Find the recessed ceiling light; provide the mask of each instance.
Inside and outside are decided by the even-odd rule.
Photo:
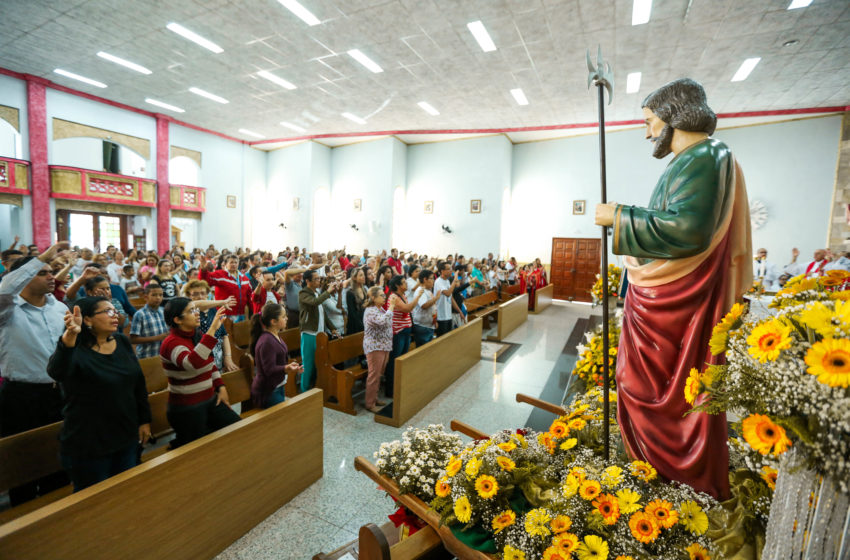
[[[126,60],[102,51],[99,51],[96,56],[112,62],[126,67],[140,73],[148,75],[152,73],[152,71],[138,64]]]
[[[168,110],[180,113],[184,113],[185,111],[184,109],[150,98],[146,98],[145,102]]]
[[[520,88],[510,89],[510,92],[516,101],[520,105],[528,105],[529,103],[522,89]]]
[[[799,41],[795,39],[793,39],[791,40],[786,41],[781,45],[784,47],[786,47],[794,45],[799,43]]]
[[[347,112],[344,112],[340,115],[356,123],[361,124],[366,124],[365,120],[351,113]]]
[[[790,4],[787,9],[789,10],[808,7],[812,2],[812,0],[793,0]]]
[[[418,106],[431,115],[436,116],[440,114],[436,109],[427,102],[423,101],[418,103]]]
[[[635,93],[640,89],[641,76],[641,72],[635,72],[627,74],[626,94]]]
[[[632,25],[640,25],[649,22],[652,6],[652,0],[633,0]]]
[[[365,67],[374,73],[378,73],[383,72],[383,69],[376,63],[358,49],[352,49],[346,52],[353,58]]]
[[[321,23],[319,19],[296,0],[278,0],[278,2],[310,26],[314,26]]]
[[[280,124],[285,127],[290,129],[296,132],[303,133],[307,131],[303,128],[285,121],[281,121]]]
[[[173,22],[166,25],[167,29],[168,29],[197,44],[217,54],[223,52],[223,49],[219,46],[211,41],[193,32],[179,24]]]
[[[230,102],[228,100],[216,95],[196,87],[190,87],[189,91],[197,95],[210,99],[219,103],[226,104]]]
[[[63,76],[76,80],[101,88],[105,88],[108,86],[101,82],[87,78],[71,72],[61,69],[56,68],[54,72]]]
[[[745,80],[756,66],[760,60],[760,57],[755,57],[753,58],[749,58],[744,61],[734,75],[731,80],[733,82],[741,81]]]
[[[296,86],[289,82],[267,71],[259,71],[257,75],[278,85],[285,88],[285,89],[292,90],[296,89]]]
[[[467,26],[484,52],[488,52],[495,51],[497,48],[494,43],[483,24],[480,20],[472,22],[468,22]]]
[[[237,131],[245,135],[254,137],[259,139],[263,139],[267,137],[260,134],[253,132],[249,130],[241,128]]]

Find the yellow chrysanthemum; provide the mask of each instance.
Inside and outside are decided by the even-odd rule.
[[[643,511],[640,511],[633,514],[629,521],[629,526],[632,536],[641,543],[648,544],[656,540],[660,532],[660,527],[655,519],[655,517]]]
[[[525,560],[525,554],[522,550],[516,549],[510,545],[506,545],[503,550],[503,560]]]
[[[579,489],[579,493],[582,498],[589,501],[594,499],[600,494],[601,490],[601,486],[599,482],[591,479],[588,479],[581,482]]]
[[[540,444],[547,448],[549,454],[553,454],[557,444],[549,432],[544,432],[539,434],[537,439]]]
[[[563,438],[569,433],[569,429],[564,421],[556,420],[550,425],[549,432],[554,438]]]
[[[497,463],[501,469],[510,472],[515,468],[515,462],[507,457],[500,456],[495,459]]]
[[[573,475],[571,474],[566,477],[564,485],[562,489],[562,495],[567,498],[573,497],[578,492],[580,481]]]
[[[551,520],[550,525],[551,530],[555,534],[559,534],[569,530],[572,525],[572,521],[570,517],[565,515],[559,515]]]
[[[578,536],[571,533],[564,533],[557,536],[553,539],[552,544],[558,548],[563,553],[569,555],[573,553],[577,549],[579,542]]]
[[[701,374],[696,368],[692,368],[685,383],[684,394],[686,402],[693,405],[700,392],[700,382]]]
[[[607,525],[612,525],[616,523],[620,516],[619,504],[617,498],[611,494],[602,494],[591,503],[595,507],[595,511],[603,517],[603,522]]]
[[[685,549],[689,556],[689,560],[711,560],[708,550],[707,550],[697,543],[693,543]]]
[[[659,525],[664,529],[668,529],[674,526],[678,521],[679,517],[677,511],[673,509],[672,503],[661,499],[657,499],[648,503],[645,509],[646,512],[654,516]]]
[[[562,442],[559,446],[560,449],[565,451],[571,449],[577,445],[578,441],[576,438],[568,438]]]
[[[589,408],[589,404],[582,404],[571,410],[569,416],[568,414],[568,419],[571,419],[584,413]]]
[[[529,511],[526,515],[524,525],[525,530],[529,535],[541,537],[547,537],[551,532],[547,526],[551,518],[545,510],[541,508],[537,508]]]
[[[761,470],[760,476],[767,484],[771,490],[775,490],[777,478],[778,478],[778,470],[774,468],[766,466],[763,466]]]
[[[501,443],[497,445],[500,449],[506,452],[511,452],[518,446],[513,442],[510,441],[508,442]]]
[[[683,502],[680,506],[679,515],[679,523],[683,525],[685,529],[696,535],[702,535],[707,531],[709,523],[707,515],[695,501],[690,500]]]
[[[743,420],[742,425],[744,438],[751,447],[762,455],[766,455],[771,452],[777,455],[784,453],[791,446],[791,442],[788,438],[784,428],[774,423],[768,416],[759,414],[753,414]]]
[[[527,448],[528,444],[526,439],[523,434],[513,434],[512,436],[523,449]]]
[[[614,466],[610,466],[604,469],[601,478],[602,485],[607,488],[613,487],[621,483],[623,479],[623,469],[615,465]]]
[[[822,287],[829,288],[833,288],[839,286],[845,282],[840,279],[831,277],[829,276],[825,276],[820,279],[820,283]]]
[[[584,537],[584,542],[579,545],[576,551],[579,560],[606,560],[609,553],[609,547],[607,541],[596,535],[588,535]]]
[[[467,523],[471,520],[472,509],[469,500],[465,495],[456,500],[453,507],[454,514],[460,523]]]
[[[475,488],[479,496],[483,499],[489,499],[496,495],[498,491],[498,484],[495,478],[489,475],[480,475],[475,482]]]
[[[504,511],[492,519],[492,526],[495,533],[498,533],[504,529],[514,524],[516,519],[516,515],[515,512],[509,509]]]
[[[817,376],[819,382],[832,387],[850,387],[850,341],[843,339],[826,338],[812,345],[805,357],[805,362],[808,366],[807,373]]]
[[[481,466],[482,460],[473,456],[467,463],[465,468],[465,472],[467,476],[471,478],[476,477]]]
[[[446,478],[441,478],[436,482],[435,487],[435,492],[438,497],[445,497],[450,494],[451,488],[448,483]]]
[[[585,480],[587,473],[585,467],[575,466],[570,469],[568,474],[572,475],[577,478],[579,482]]]
[[[656,478],[657,472],[653,466],[647,462],[637,460],[639,461],[633,461],[630,465],[630,471],[632,475],[645,481],[649,482]]]
[[[630,489],[626,488],[617,492],[616,495],[618,500],[619,508],[622,514],[630,514],[643,509],[640,503],[641,495]]]
[[[729,331],[734,328],[746,309],[741,303],[736,303],[718,324],[714,326],[709,344],[712,355],[717,355],[722,354],[726,351],[728,342]]]
[[[832,322],[835,317],[832,309],[820,302],[814,302],[807,305],[799,314],[799,320],[806,326],[814,330],[820,335],[828,337],[833,335],[836,325]]]
[[[459,458],[452,457],[447,465],[446,470],[447,476],[452,477],[456,475],[459,472],[462,465],[462,460]]]
[[[831,292],[829,295],[830,299],[836,301],[850,301],[850,290],[843,290],[841,291]]]
[[[570,430],[582,430],[586,425],[586,421],[581,418],[572,418],[567,425]]]
[[[550,546],[544,550],[543,556],[543,560],[570,560],[571,556],[570,555],[566,555],[562,552],[555,546]]]
[[[718,332],[713,332],[709,340],[709,348],[712,355],[720,355],[725,353],[728,347],[728,343],[729,335],[728,331],[720,331]]]
[[[754,327],[751,333],[747,338],[746,341],[749,346],[748,351],[751,356],[762,363],[776,360],[781,352],[791,346],[792,342],[791,333],[792,327],[784,323],[779,320],[773,319]]]
[[[843,279],[850,279],[850,272],[840,269],[833,269],[825,272],[826,276],[834,278]]]

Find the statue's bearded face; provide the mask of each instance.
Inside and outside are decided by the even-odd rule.
[[[671,147],[674,129],[656,115],[653,111],[644,106],[643,110],[645,118],[646,130],[646,138],[654,144],[653,153],[654,158],[662,159],[672,152]]]

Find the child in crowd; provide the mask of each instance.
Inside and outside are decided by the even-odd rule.
[[[122,268],[122,273],[117,284],[129,295],[134,295],[143,291],[136,277],[134,266],[131,264],[125,264]]]
[[[169,330],[165,322],[163,312],[160,306],[163,299],[163,288],[156,283],[150,282],[145,288],[146,305],[135,313],[131,324],[130,335],[130,341],[136,345],[136,354],[140,359],[159,355],[160,343],[167,337]]]
[[[298,375],[304,368],[295,362],[289,363],[288,348],[279,335],[287,328],[287,316],[285,308],[278,303],[268,303],[251,318],[251,335],[250,352],[255,362],[255,373],[251,388],[252,401],[256,407],[268,408],[285,400],[284,384],[288,375]]]
[[[276,282],[274,273],[267,271],[258,273],[259,282],[253,291],[252,306],[254,314],[261,313],[264,306],[268,303],[280,303],[281,297],[274,288]]]

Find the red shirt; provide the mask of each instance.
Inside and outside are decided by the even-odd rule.
[[[402,262],[400,259],[396,259],[391,256],[387,261],[388,265],[396,270],[398,275],[403,275],[403,270]]]
[[[236,300],[237,304],[224,312],[229,316],[239,316],[245,314],[245,306],[251,304],[252,300],[252,288],[249,279],[243,273],[237,273],[236,279],[225,270],[218,270],[211,272],[207,271],[204,267],[199,270],[199,278],[214,287],[216,299],[226,299],[232,295]]]
[[[253,294],[252,305],[253,313],[257,314],[261,313],[263,308],[268,301],[268,291],[264,287],[260,286],[259,291]],[[280,303],[281,297],[277,292],[272,291],[271,293],[274,297],[277,303]]]

